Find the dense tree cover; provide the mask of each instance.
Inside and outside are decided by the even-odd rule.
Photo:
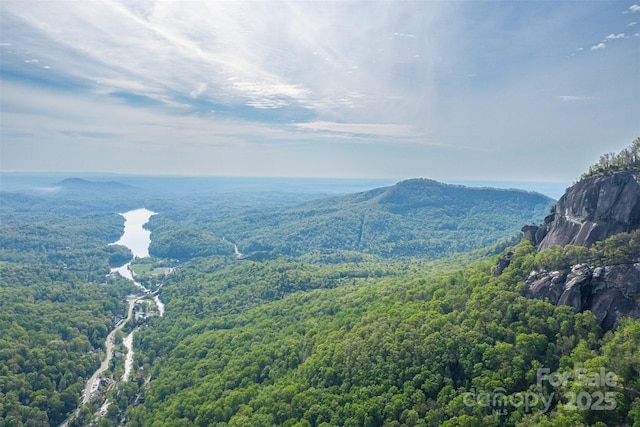
[[[116,246],[108,246],[108,242],[117,240],[123,229],[123,218],[115,214],[74,215],[46,210],[16,211],[16,204],[6,203],[4,197],[0,227],[0,351],[0,426],[33,426],[56,425],[63,421],[68,413],[76,408],[85,379],[99,366],[103,351],[104,340],[117,317],[123,317],[126,308],[124,296],[133,291],[132,285],[122,279],[107,276],[111,265],[126,262],[132,256],[128,249]]]
[[[609,153],[602,155],[597,163],[589,167],[588,171],[581,176],[581,180],[593,176],[599,176],[611,174],[619,171],[640,172],[640,137],[637,137],[629,147],[623,149],[617,154],[613,153]]]
[[[76,407],[83,381],[100,364],[101,352],[105,337],[114,324],[114,317],[124,315],[125,307],[122,296],[132,291],[130,285],[115,279],[109,279],[99,283],[89,283],[77,274],[45,264],[31,265],[19,265],[3,262],[0,266],[0,348],[0,418],[4,418],[7,425],[21,425],[19,421],[38,420],[35,425],[56,425],[64,419],[67,413]]]
[[[281,260],[259,263],[236,261],[229,265],[211,258],[187,265],[164,288],[168,315],[162,325],[144,330],[138,341],[144,355],[137,361],[153,371],[153,379],[144,393],[145,403],[128,411],[129,426],[281,425],[290,426],[369,425],[373,426],[452,425],[580,425],[640,423],[638,377],[640,362],[640,321],[623,323],[616,332],[603,335],[593,315],[523,297],[524,283],[534,252],[528,241],[515,247],[515,259],[500,277],[492,277],[493,261],[448,273],[427,272],[427,267],[415,267],[408,272],[390,268],[378,277],[361,275],[345,279],[338,287],[327,289],[321,283],[331,284],[331,270],[347,272],[356,265],[307,266]],[[602,368],[619,376],[616,386],[593,387],[572,378],[552,387],[548,381],[538,384],[539,369],[565,373],[584,367],[590,373]],[[571,392],[583,399],[612,391],[616,405],[611,411],[590,404],[588,409],[571,409]],[[473,397],[488,392],[492,398],[534,396],[551,399],[547,408],[539,397],[531,406],[487,404]],[[278,295],[283,286],[308,292]]]
[[[160,218],[156,221],[154,221],[153,238],[149,248],[149,252],[157,257],[183,260],[214,255],[234,254],[234,245],[198,227],[181,225],[165,218]]]
[[[120,194],[106,191],[95,191],[77,192],[71,189],[64,189],[57,187],[45,187],[41,189],[34,189],[29,186],[23,191],[18,192],[0,191],[0,196],[3,202],[2,210],[3,214],[11,212],[16,213],[26,212],[31,214],[40,213],[63,214],[77,216],[90,215],[98,213],[108,213],[123,212],[144,206],[148,197],[141,193],[133,197],[122,198]]]
[[[513,190],[476,189],[424,180],[411,180],[393,186],[345,196],[326,197],[300,204],[308,195],[277,194],[280,200],[273,194],[253,194],[255,201],[241,194],[235,199],[225,193],[210,198],[190,197],[162,200],[150,199],[144,203],[160,215],[153,216],[147,226],[152,232],[150,252],[153,256],[186,260],[199,257],[234,254],[234,242],[247,258],[257,260],[272,259],[280,255],[303,256],[312,252],[366,253],[389,257],[407,257],[436,258],[482,248],[517,234],[523,223],[541,221],[553,201],[539,194]]]
[[[41,264],[55,268],[83,273],[87,281],[100,281],[109,271],[110,267],[121,265],[131,258],[131,252],[126,248],[116,245],[109,245],[108,242],[116,241],[123,232],[123,218],[116,214],[102,214],[74,215],[50,212],[8,212],[3,209],[0,224],[0,260],[22,263]]]
[[[315,250],[348,250],[375,254],[387,257],[417,256],[431,258],[441,257],[485,247],[516,234],[524,223],[540,221],[552,204],[552,200],[539,194],[510,190],[483,189],[444,184],[428,180],[410,180],[401,182],[393,186],[350,195],[326,198],[291,207],[248,213],[232,221],[220,222],[205,218],[198,218],[198,224],[219,236],[225,236],[233,240],[243,253],[262,252],[299,256]]]
[[[567,270],[572,266],[578,264],[587,264],[595,266],[602,266],[640,262],[640,229],[629,233],[621,233],[614,235],[603,241],[596,242],[592,247],[577,246],[573,245],[556,246],[537,252],[533,250],[533,246],[527,242],[523,242],[521,246],[528,247],[528,256],[518,259],[517,262],[522,263],[524,270],[545,270],[549,271],[560,270]]]
[[[502,231],[540,218],[548,209],[549,199],[529,205],[531,194],[519,193],[524,200],[512,200],[513,192],[492,192],[490,197],[474,197],[460,186],[456,198],[435,182],[412,181],[386,189],[285,207],[266,197],[253,206],[249,198],[226,196],[214,201],[203,198],[146,199],[145,206],[159,213],[149,223],[156,252],[182,260],[179,269],[162,278],[161,295],[167,310],[164,318],[151,318],[135,335],[136,354],[133,379],[107,391],[112,403],[100,419],[96,402],[83,407],[76,425],[114,426],[125,420],[129,426],[264,426],[545,425],[640,425],[640,321],[623,321],[616,332],[603,334],[593,316],[522,296],[530,269],[554,269],[574,262],[611,263],[636,261],[638,233],[621,234],[590,248],[552,248],[538,254],[527,241],[515,246],[511,264],[497,277],[493,275],[495,260],[469,263],[479,253],[429,262],[404,255],[435,257],[500,240]],[[0,272],[0,425],[54,425],[76,406],[84,378],[97,366],[104,337],[124,311],[124,296],[132,290],[129,283],[106,275],[110,264],[128,257],[128,251],[107,244],[118,239],[124,220],[97,199],[86,205],[37,199],[22,200],[16,195],[2,210]],[[556,383],[540,379],[540,372],[574,373],[578,369],[616,373],[616,383],[590,385],[574,375]],[[121,375],[122,355],[113,359],[111,370]],[[239,245],[246,258],[235,257],[231,241]],[[131,328],[116,336],[117,345]],[[536,402],[518,400],[537,396]]]
[[[114,213],[107,213],[80,215],[76,215],[52,212],[7,212],[3,205],[2,218],[2,223],[0,223],[0,243],[3,249],[22,251],[37,251],[48,252],[57,250],[80,249],[86,249],[116,241],[122,235],[124,222],[122,217]]]
[[[481,248],[517,234],[522,224],[540,222],[553,201],[539,194],[513,190],[482,189],[444,184],[429,180],[413,180],[401,182],[393,186],[343,196],[323,197],[312,187],[301,194],[287,188],[291,183],[283,183],[279,191],[260,191],[262,184],[252,181],[235,193],[231,193],[219,182],[177,178],[158,187],[150,184],[151,191],[123,191],[117,183],[65,180],[53,183],[49,192],[29,194],[1,193],[9,212],[18,215],[22,212],[66,214],[74,217],[99,212],[120,212],[144,206],[160,214],[152,217],[148,226],[153,235],[150,251],[155,256],[181,259],[233,253],[233,242],[247,256],[263,259],[279,255],[299,256],[316,250],[333,251],[359,251],[389,257],[414,256],[436,258]],[[6,229],[0,235],[9,237],[19,231]],[[41,244],[38,237],[34,236],[33,245]],[[41,223],[46,226],[47,219],[43,217]],[[189,184],[178,188],[176,183]],[[196,185],[196,190],[190,189],[189,185]]]

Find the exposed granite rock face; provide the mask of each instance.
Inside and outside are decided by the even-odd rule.
[[[546,298],[550,302],[557,305],[558,302],[564,291],[565,283],[567,276],[567,272],[555,271],[551,272],[543,271],[532,271],[526,281],[528,288],[526,294],[527,297],[545,300]]]
[[[524,230],[525,236],[535,244],[539,250],[558,245],[574,245],[587,246],[621,232],[629,232],[640,228],[640,175],[627,172],[618,172],[611,175],[586,178],[569,188],[556,204],[555,212],[545,220],[544,224],[534,231],[530,229]]]
[[[494,270],[494,276],[499,276],[510,264],[513,257],[514,253],[513,251],[507,251],[501,255]]]
[[[625,264],[603,267],[590,267],[583,265],[573,266],[571,272],[532,272],[526,282],[528,286],[526,297],[541,299],[546,299],[550,302],[557,305],[567,305],[573,307],[578,311],[590,310],[597,318],[601,326],[606,330],[614,329],[622,317],[640,318],[640,263]]]
[[[530,241],[535,245],[537,245],[536,233],[542,228],[534,225],[526,225],[521,228],[521,230],[523,234],[523,238]]]
[[[530,241],[540,250],[559,245],[570,245],[588,246],[621,232],[630,232],[640,228],[640,175],[627,172],[617,172],[611,175],[590,177],[582,180],[568,189],[558,202],[553,213],[546,218],[543,225],[538,227],[528,225],[522,228],[524,238]],[[590,310],[595,314],[601,326],[606,330],[615,329],[621,317],[640,318],[640,263],[596,267],[575,264],[570,271],[539,272],[533,271],[526,281],[528,287],[526,294],[529,298],[545,299],[554,304],[574,307],[578,311]]]

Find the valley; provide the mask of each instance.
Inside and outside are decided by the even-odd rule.
[[[99,367],[87,380],[79,404],[86,405],[95,399],[101,408],[98,416],[104,416],[111,403],[105,392],[117,386],[119,381],[125,382],[129,380],[132,370],[134,350],[133,345],[133,337],[137,328],[133,330],[124,338],[120,340],[126,356],[122,378],[105,377],[104,373],[110,368],[114,353],[115,336],[134,318],[134,308],[139,304],[148,300],[149,296],[152,296],[160,318],[164,315],[164,305],[157,295],[153,295],[151,291],[136,281],[131,269],[131,261],[122,266],[111,269],[111,274],[117,274],[131,281],[144,293],[140,294],[127,296],[127,306],[126,317],[119,320],[107,336],[104,344],[105,356]],[[121,214],[125,219],[123,236],[113,244],[123,246],[129,249],[135,259],[148,258],[148,247],[150,243],[150,232],[143,227],[154,213],[145,209],[138,209]],[[74,418],[61,422],[60,427],[66,427]],[[80,412],[81,406],[74,413],[73,417],[77,418]]]
[[[291,184],[283,194],[258,187],[233,193],[208,185],[165,193],[147,188],[97,185],[93,192],[90,180],[81,184],[83,190],[42,194],[23,192],[3,192],[0,262],[0,412],[4,425],[131,426],[325,426],[586,425],[633,425],[640,420],[640,326],[638,304],[640,178],[634,170],[602,171],[575,184],[558,202],[539,194],[516,190],[472,188],[417,179],[347,194],[321,194]],[[594,184],[608,190],[588,199],[594,208],[579,211]],[[597,374],[610,379],[601,383],[584,382],[581,376]],[[568,229],[565,216],[586,226]],[[108,386],[95,387],[96,378],[109,379]],[[581,245],[586,229],[593,244]],[[562,381],[549,380],[548,373],[558,373]],[[559,236],[567,241],[548,244]],[[136,231],[140,239],[127,240]],[[625,197],[607,196],[618,191]]]
[[[640,427],[640,0],[533,1],[257,0],[0,0],[0,427]]]

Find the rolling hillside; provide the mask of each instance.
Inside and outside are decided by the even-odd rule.
[[[233,237],[243,253],[262,251],[291,255],[299,255],[314,250],[352,250],[389,257],[402,256],[440,257],[481,248],[518,234],[522,224],[541,221],[553,204],[553,200],[540,194],[521,191],[484,188],[474,188],[440,183],[432,180],[416,179],[401,182],[393,186],[375,189],[364,192],[315,200],[295,207],[251,214],[239,219],[228,236]]]

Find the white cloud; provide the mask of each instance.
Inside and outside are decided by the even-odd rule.
[[[605,37],[605,40],[612,40],[625,38],[625,34],[624,33],[614,34],[613,33]]]
[[[189,93],[189,94],[193,99],[197,98],[205,92],[208,86],[206,83],[199,83],[196,88]]]
[[[275,25],[274,18],[264,21],[264,9],[273,5],[192,2],[183,4],[160,1],[143,4],[104,2],[43,3],[42,7],[32,8],[30,2],[13,2],[8,8],[9,16],[32,30],[14,35],[25,48],[42,50],[39,54],[76,79],[101,82],[96,90],[105,94],[125,92],[172,103],[171,98],[181,94],[193,98],[215,97],[219,102],[228,103],[263,104],[271,98],[288,98],[300,99],[305,91],[288,80],[287,69],[289,60],[294,63],[293,58],[281,41],[269,39]],[[28,35],[30,31],[41,35],[57,48],[50,51],[32,43]],[[274,50],[282,57],[269,66],[266,62]],[[229,81],[230,76],[253,83],[240,83]]]
[[[443,141],[461,149],[468,144],[493,151],[517,153],[521,134],[529,134],[528,143],[589,139],[596,148],[606,129],[617,129],[621,135],[634,125],[627,88],[639,82],[625,66],[633,46],[627,43],[586,38],[602,22],[602,5],[585,4],[585,20],[575,21],[572,7],[561,2],[527,15],[529,4],[518,2],[511,8],[495,8],[491,2],[455,2],[195,1],[144,0],[62,1],[0,0],[2,76],[19,76],[33,91],[2,90],[3,106],[19,103],[12,113],[2,110],[3,165],[19,158],[28,169],[30,154],[41,152],[42,163],[57,161],[109,169],[121,152],[129,152],[127,169],[136,170],[139,159],[147,161],[146,170],[188,170],[195,161],[201,173],[258,173],[271,167],[277,173],[288,170],[295,162],[263,158],[251,151],[258,145],[288,156],[283,143],[305,153],[323,154],[328,164],[349,152],[360,162],[368,155],[383,164],[393,157],[403,173],[409,173],[403,163],[415,163],[417,173],[430,173],[437,168],[448,173],[485,174],[504,169],[487,165],[511,163],[494,156],[482,159],[460,152],[468,161],[452,162],[449,149],[429,150],[430,141]],[[619,44],[604,59],[601,54],[577,55],[574,61],[565,61],[566,46],[584,46],[575,52],[603,49],[610,43]],[[586,93],[603,102],[587,110],[566,105],[589,98],[573,95]],[[96,140],[85,136],[113,131],[115,125],[122,139]],[[299,166],[303,174],[311,164],[324,168],[312,155]],[[615,79],[599,79],[613,68],[620,70]],[[523,17],[533,25],[514,25],[515,16]],[[629,21],[614,8],[621,29]],[[600,114],[605,103],[608,112],[615,107],[616,114]],[[514,120],[504,120],[504,111],[509,111]],[[368,153],[365,144],[380,144]],[[49,97],[40,94],[51,83]],[[33,132],[31,140],[16,135]],[[68,135],[58,133],[59,128],[75,132]],[[341,151],[323,151],[328,144]],[[209,169],[211,161],[223,169]],[[345,162],[347,169],[358,162]]]
[[[425,38],[423,26],[437,21],[445,7],[425,3],[410,19],[403,19],[403,32],[391,33],[408,41],[400,47],[387,41],[388,35],[377,30],[394,26],[402,10],[392,11],[383,2],[362,10],[362,6],[351,2],[177,2],[158,0],[139,2],[111,0],[102,2],[43,2],[34,7],[32,1],[3,2],[3,18],[14,23],[12,41],[37,54],[40,59],[68,76],[70,81],[95,84],[92,91],[106,95],[124,93],[155,100],[167,106],[182,108],[194,103],[196,109],[203,110],[202,102],[233,107],[244,106],[262,109],[294,106],[328,120],[398,120],[396,106],[383,101],[392,95],[406,96],[419,105],[430,100],[433,70],[441,61],[438,51],[441,37]],[[399,59],[412,58],[412,68],[401,66],[407,70],[398,80]],[[419,90],[405,82],[412,74],[419,75]],[[352,95],[366,93],[366,97]]]
[[[248,101],[246,104],[248,106],[259,109],[275,109],[285,107],[289,105],[289,103],[283,100],[277,100],[265,98],[263,99],[256,99]]]
[[[630,6],[628,10],[628,11],[632,13],[639,12],[640,10],[640,5],[635,4],[631,6]]]
[[[413,34],[404,33],[400,32],[394,32],[393,35],[399,37],[403,37],[414,38],[417,37]]]
[[[276,108],[285,106],[290,104],[289,100],[301,100],[307,95],[309,91],[297,85],[278,83],[271,83],[263,81],[235,81],[232,86],[242,95],[250,99],[246,104],[259,108]]]
[[[579,101],[588,100],[592,98],[583,96],[567,95],[561,95],[557,97],[557,98],[565,102]]]
[[[630,27],[637,25],[637,22],[635,21],[633,21],[629,23],[628,22],[627,26]]]
[[[315,122],[300,123],[293,125],[297,128],[306,130],[333,132],[344,134],[359,135],[369,135],[401,138],[412,137],[418,137],[419,135],[413,127],[404,125],[392,124],[373,124],[351,123],[340,123],[332,122],[319,121]]]

